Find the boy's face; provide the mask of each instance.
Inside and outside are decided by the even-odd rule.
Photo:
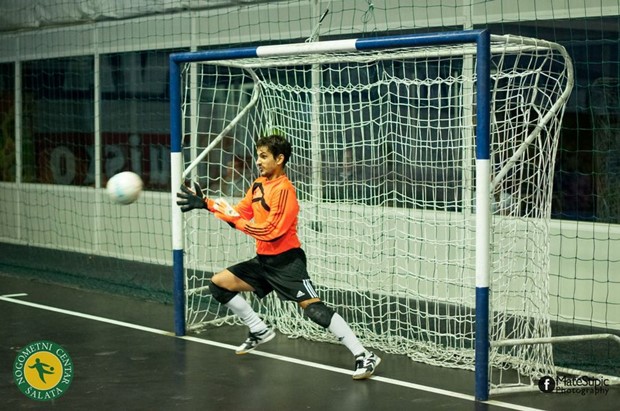
[[[268,179],[279,176],[281,173],[284,155],[280,154],[276,159],[273,155],[269,150],[267,146],[261,146],[257,148],[257,158],[256,162],[259,172],[260,176],[264,177]]]

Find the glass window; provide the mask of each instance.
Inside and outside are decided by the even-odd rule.
[[[618,37],[618,16],[600,18],[544,21],[503,24],[490,26],[492,34],[514,34],[545,39],[557,42],[565,46],[573,61],[575,73],[575,84],[564,116],[557,154],[552,209],[552,217],[572,220],[620,223],[620,141],[617,137],[620,132],[620,53]]]
[[[24,181],[66,185],[94,185],[94,169],[93,130],[94,126],[93,103],[93,57],[88,56],[25,62],[23,66],[23,153]]]
[[[15,181],[16,175],[15,164],[15,119],[14,100],[15,96],[14,89],[14,66],[11,62],[4,64],[0,64],[0,181]]]
[[[170,186],[169,113],[168,82],[168,58],[170,51],[140,51],[136,52],[106,55],[101,57],[101,80],[102,102],[101,106],[102,118],[101,125],[103,148],[102,172],[106,181],[113,175],[122,171],[132,171],[142,176],[146,188],[152,190],[167,190]]]

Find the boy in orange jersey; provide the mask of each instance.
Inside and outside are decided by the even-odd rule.
[[[254,258],[234,265],[214,275],[209,286],[212,296],[238,316],[250,328],[248,339],[236,349],[236,354],[244,354],[273,339],[276,333],[264,323],[239,292],[245,291],[254,292],[260,299],[274,290],[282,299],[297,302],[308,318],[333,333],[355,355],[355,368],[352,379],[365,379],[371,376],[381,361],[379,357],[365,349],[343,318],[322,302],[314,289],[306,268],[306,257],[297,234],[297,227],[299,208],[295,189],[285,173],[285,166],[292,153],[292,146],[283,136],[271,135],[259,139],[257,143],[257,166],[260,174],[241,202],[232,207],[224,201],[205,198],[199,186],[195,183],[195,192],[183,185],[177,203],[183,212],[195,209],[206,209],[214,213],[216,217],[256,239],[257,254]]]

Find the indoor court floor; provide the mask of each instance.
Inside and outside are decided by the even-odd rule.
[[[353,360],[346,348],[336,345],[288,338],[280,334],[271,342],[244,356],[235,355],[234,349],[246,336],[246,328],[227,326],[208,330],[200,335],[177,337],[173,335],[173,315],[171,306],[128,297],[46,283],[0,273],[0,410],[38,409],[79,410],[216,410],[221,411],[268,410],[289,411],[311,410],[330,411],[399,410],[620,410],[620,388],[612,387],[606,395],[548,394],[533,392],[496,396],[486,403],[475,403],[473,396],[474,373],[424,365],[400,356],[377,353],[384,359],[375,376],[365,381],[351,380]],[[43,340],[56,342],[71,356],[74,370],[71,384],[62,396],[52,401],[36,401],[21,393],[13,379],[13,366],[20,349],[30,343]]]

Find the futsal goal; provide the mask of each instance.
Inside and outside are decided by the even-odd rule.
[[[309,273],[321,297],[345,318],[366,346],[430,364],[476,370],[476,398],[486,400],[488,393],[512,387],[533,387],[543,375],[557,375],[553,361],[549,312],[549,223],[554,162],[562,117],[573,83],[571,60],[562,46],[547,41],[511,36],[492,36],[485,30],[299,43],[171,54],[170,61],[171,134],[176,333],[196,332],[237,320],[209,296],[208,284],[213,273],[254,255],[254,241],[204,212],[182,214],[174,203],[177,189],[185,178],[201,183],[207,196],[238,198],[256,177],[254,162],[256,137],[279,132],[292,142],[293,155],[286,169],[300,200],[299,234],[308,258]],[[248,294],[250,303],[269,324],[285,335],[335,343],[328,332],[304,318],[296,304],[282,302],[273,294],[261,301]]]

